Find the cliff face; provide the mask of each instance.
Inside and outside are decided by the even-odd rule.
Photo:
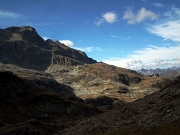
[[[45,41],[47,42],[46,43],[51,47],[52,53],[52,59],[51,64],[54,65],[54,64],[61,65],[71,66],[74,65],[81,65],[85,63],[89,64],[96,63],[96,61],[88,57],[87,56],[84,52],[70,48],[61,43],[57,41],[53,42],[53,41],[49,39]]]
[[[75,65],[87,63],[88,64],[95,63],[96,61],[92,59],[87,57],[87,55],[83,52],[70,48],[64,45],[59,42],[54,42],[50,40],[44,41],[38,34],[34,28],[26,26],[27,27],[11,27],[4,29],[0,29],[0,62],[4,63],[5,64],[15,64],[24,68],[40,70],[46,70],[48,66],[56,64],[61,65]]]

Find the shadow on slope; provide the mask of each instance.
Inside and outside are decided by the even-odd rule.
[[[95,107],[92,107],[82,103],[78,98],[73,97],[72,99],[63,95],[57,93],[41,87],[36,85],[25,79],[18,77],[11,72],[0,72],[0,131],[0,135],[6,135],[10,134],[14,135],[19,134],[31,134],[35,135],[40,134],[52,134],[58,132],[58,130],[73,126],[78,122],[89,117],[102,113],[103,112]]]
[[[180,122],[180,77],[177,77],[172,83],[164,87],[163,89],[145,97],[142,99],[137,100],[131,103],[126,103],[122,104],[113,110],[91,118],[87,121],[79,123],[73,127],[65,129],[60,132],[65,135],[75,134],[82,135],[84,134],[89,135],[93,134],[104,135],[115,135],[119,134],[126,135],[124,134],[133,135],[142,135],[146,134],[167,135],[171,134],[176,135],[180,134],[179,126]]]

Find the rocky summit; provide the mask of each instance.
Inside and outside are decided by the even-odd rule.
[[[86,54],[81,51],[76,50],[68,47],[58,41],[54,42],[51,39],[44,41],[38,34],[34,28],[27,26],[25,27],[11,27],[4,29],[0,29],[0,62],[4,63],[5,64],[14,64],[24,68],[40,70],[46,70],[48,66],[55,64],[60,65],[71,65],[69,66],[76,65],[85,63],[89,64],[97,62],[96,61],[90,58],[88,58]]]
[[[29,26],[11,27],[4,29],[0,29],[0,135],[22,135],[26,134],[31,135],[117,135],[145,135],[150,135],[154,134],[159,135],[180,135],[179,127],[180,121],[180,92],[179,88],[180,82],[180,78],[170,79],[155,74],[150,76],[143,75],[135,71],[118,67],[94,60],[81,51],[73,49],[57,41],[53,41],[49,39],[45,41],[41,36],[39,36],[35,29]]]

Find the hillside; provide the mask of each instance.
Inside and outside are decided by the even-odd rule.
[[[27,26],[21,27],[11,27],[4,29],[0,29],[0,118],[0,135],[21,135],[25,134],[36,135],[88,135],[95,134],[99,135],[128,134],[138,135],[149,134],[155,134],[159,135],[167,133],[175,135],[179,133],[180,103],[179,97],[180,95],[180,77],[173,79],[164,78],[158,75],[148,76],[140,74],[135,71],[118,67],[94,60],[88,57],[84,52],[73,49],[57,41],[53,41],[49,39],[45,41],[40,37],[34,28]]]
[[[84,99],[91,98],[95,98],[102,95],[107,96],[112,98],[116,98],[123,101],[127,102],[131,102],[154,92],[158,90],[170,82],[170,80],[165,78],[162,78],[158,76],[154,76],[150,77],[142,75],[139,74],[134,71],[122,68],[117,67],[103,63],[97,63],[93,64],[88,64],[70,67],[69,68],[65,67],[60,67],[56,69],[55,67],[52,68],[50,67],[45,71],[51,74],[55,79],[57,82],[65,84],[73,88],[74,89],[73,91],[75,95],[79,97]]]
[[[96,98],[100,96],[107,96],[114,99],[121,100],[127,102],[131,102],[137,99],[141,98],[158,90],[164,86],[170,80],[156,76],[152,77],[148,77],[140,75],[133,71],[117,67],[103,63],[98,63],[94,60],[90,58],[82,51],[76,50],[64,45],[57,41],[53,41],[49,39],[45,41],[40,37],[34,28],[27,26],[22,27],[11,27],[4,29],[0,29],[0,62],[2,63],[0,68],[3,70],[10,71],[16,74],[32,81],[37,84],[42,85],[51,89],[58,91],[59,89],[58,83],[65,84],[68,88],[70,93],[84,99],[92,98]]]
[[[89,64],[94,63],[96,63],[96,61],[90,58],[84,53],[80,51],[70,48],[61,43],[57,41],[55,42],[51,40],[44,41],[42,37],[40,37],[34,28],[28,26],[25,26],[21,27],[11,27],[4,29],[0,29],[0,62],[4,63],[5,64],[14,64],[24,68],[31,69],[39,70],[43,71],[47,69],[47,67],[54,64],[70,66],[72,65],[76,65],[85,63]]]
[[[50,90],[46,89],[34,84],[27,80],[19,77],[8,71],[0,72],[0,104],[0,134],[3,135],[9,135],[9,134],[13,135],[28,134],[35,135],[39,134],[43,135],[48,134],[52,134],[58,132],[58,130],[70,127],[79,122],[89,117],[102,113],[102,111],[97,108],[84,104],[82,100],[75,97],[64,96],[63,94],[59,94]]]
[[[143,68],[139,70],[137,70],[138,73],[144,75],[151,76],[156,74],[157,75],[161,76],[162,77],[171,78],[175,78],[180,75],[180,68],[174,67],[175,68],[160,69],[159,68],[153,69],[143,69]]]
[[[160,76],[170,78],[175,78],[180,75],[180,72],[178,70],[180,69],[177,69],[173,70],[168,70],[160,74]]]
[[[68,135],[72,134],[81,135],[85,134],[88,135],[94,134],[103,135],[101,134],[110,135],[120,135],[118,134],[127,135],[150,135],[154,134],[159,135],[179,135],[180,133],[179,125],[180,123],[180,77],[178,77],[169,85],[168,85],[159,91],[145,97],[145,98],[129,103],[120,104],[116,109],[106,113],[104,113],[98,116],[93,117],[88,120],[82,122],[73,127],[64,130],[59,133],[61,134]]]

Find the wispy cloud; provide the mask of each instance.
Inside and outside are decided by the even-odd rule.
[[[157,8],[163,8],[164,6],[164,5],[160,3],[155,2],[150,5],[152,5],[156,7]]]
[[[74,43],[70,40],[59,40],[59,42],[65,44],[65,45],[70,47],[74,46]]]
[[[95,22],[96,25],[98,26],[102,25],[101,24],[106,22],[107,23],[111,23],[111,24],[119,20],[117,20],[118,18],[118,14],[117,14],[114,12],[108,12],[104,14],[103,14],[101,18],[100,18],[96,21]]]
[[[111,37],[115,38],[119,38],[119,37],[115,35],[111,35]]]
[[[95,52],[93,51],[99,52],[103,52],[101,51],[105,50],[99,47],[74,47],[74,49],[80,50],[86,52]]]
[[[149,20],[153,20],[157,18],[158,16],[158,15],[151,11],[145,9],[144,7],[139,10],[136,14],[134,12],[133,14],[132,8],[128,7],[127,7],[126,11],[124,13],[123,19],[128,20],[128,24],[132,24],[141,23],[142,21]]]
[[[164,13],[165,18],[160,22],[156,24],[152,25],[149,25],[149,27],[147,27],[147,30],[151,33],[163,38],[166,40],[168,39],[173,41],[176,42],[180,42],[180,9],[175,7],[172,7],[170,11]]]
[[[0,19],[16,19],[24,17],[23,16],[22,14],[15,13],[6,11],[0,10]]]
[[[34,17],[30,16],[25,16],[25,15],[13,12],[6,11],[2,10],[0,10],[0,23],[1,25],[5,25],[9,26],[12,25],[21,26],[23,25],[36,27],[37,26],[45,26],[50,25],[61,24],[59,23],[51,23],[45,22],[33,23],[31,22]],[[28,20],[29,18],[29,22]]]
[[[124,58],[111,58],[107,60],[103,60],[103,62],[121,67],[127,68],[130,69],[151,68],[158,68],[156,67],[162,68],[166,68],[176,66],[180,66],[180,59],[177,58],[179,58],[180,44],[179,46],[171,47],[163,47],[153,46],[149,46],[146,48],[139,50],[137,50],[130,54]]]

